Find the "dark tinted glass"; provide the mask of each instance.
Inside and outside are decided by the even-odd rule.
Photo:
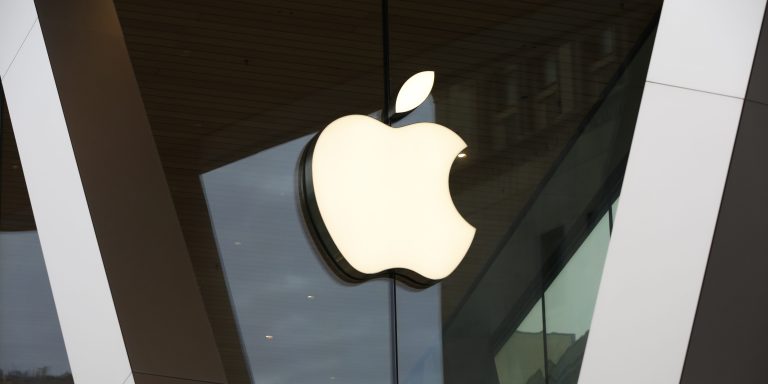
[[[0,90],[0,383],[73,383],[68,360],[39,240],[12,129]]]
[[[429,291],[397,290],[400,380],[418,383],[428,369],[418,364],[427,356],[442,363],[440,380],[430,382],[461,383],[508,383],[569,382],[577,378],[585,331],[572,323],[590,323],[590,300],[564,300],[580,309],[576,315],[558,299],[559,287],[550,294],[553,305],[550,314],[541,299],[549,286],[599,222],[620,185],[647,68],[650,46],[642,49],[656,21],[661,1],[514,2],[489,0],[477,2],[391,0],[390,5],[392,98],[403,81],[416,72],[430,70],[437,72],[431,99],[435,110],[433,121],[455,130],[467,143],[466,157],[455,159],[450,186],[454,201],[465,218],[478,229],[466,259],[450,277]],[[598,269],[569,282],[570,288],[589,290],[600,276],[603,253],[590,266]],[[416,340],[410,336],[430,318],[438,340]],[[569,375],[559,374],[557,363],[570,364]],[[430,356],[433,347],[440,345],[442,356]],[[429,302],[418,311],[414,303]],[[427,306],[436,313],[423,313]]]
[[[586,253],[595,257],[583,279],[569,279],[568,265],[594,236],[606,243],[603,218],[618,192],[647,68],[650,36],[661,0],[552,2],[548,1],[388,1],[389,35],[383,36],[383,1],[192,1],[117,0],[117,7],[136,74],[229,381],[288,383],[322,382],[411,383],[563,383],[576,378],[587,331],[583,328],[591,315],[589,291],[600,271],[604,247]],[[459,134],[469,146],[453,165],[450,186],[456,207],[478,231],[468,254],[451,277],[427,289],[416,289],[384,279],[355,284],[343,282],[330,270],[309,237],[299,205],[297,167],[301,152],[311,136],[339,117],[352,114],[378,116],[408,77],[426,69],[437,73],[433,91],[422,106],[392,125],[399,127],[421,121],[438,122]],[[585,288],[585,297],[560,299],[561,286]],[[549,329],[547,323],[565,325]]]
[[[374,1],[233,1],[211,2],[119,0],[116,5],[136,74],[195,269],[230,382],[283,383],[388,383],[392,381],[390,313],[390,282],[384,279],[353,286],[343,282],[327,269],[306,231],[299,207],[296,170],[301,152],[309,137],[340,116],[352,114],[370,114],[381,109],[384,98],[381,47],[381,3]]]

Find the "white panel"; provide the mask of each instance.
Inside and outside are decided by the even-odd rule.
[[[78,384],[122,383],[131,371],[80,178],[40,27],[36,23],[4,79],[3,84],[43,251],[47,270],[73,375]]]
[[[584,361],[579,382],[587,384],[675,383],[679,382],[719,208],[742,106],[740,99],[648,83],[645,89],[621,195],[621,208],[617,216],[601,283]]]
[[[14,57],[37,18],[33,0],[0,0],[0,76],[4,77]]]
[[[665,0],[647,79],[650,81],[743,98],[746,91],[756,45],[764,14],[765,0]]]

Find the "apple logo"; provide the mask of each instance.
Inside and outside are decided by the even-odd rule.
[[[405,277],[404,281],[414,286],[428,286],[448,276],[459,264],[466,254],[474,237],[475,229],[460,214],[453,203],[449,189],[449,172],[454,161],[467,144],[453,131],[441,125],[425,122],[394,128],[368,116],[350,115],[335,120],[310,141],[305,150],[299,168],[302,205],[310,232],[327,260],[348,281],[359,281],[393,273]],[[434,80],[434,72],[424,71],[413,76],[405,82],[396,99],[395,110],[397,114],[408,112],[419,106],[430,94]]]

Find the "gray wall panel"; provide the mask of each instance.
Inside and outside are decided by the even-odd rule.
[[[766,382],[765,363],[768,359],[768,262],[768,174],[768,156],[768,106],[747,100],[744,107],[710,255],[681,383],[749,383]]]
[[[768,270],[768,242],[764,239],[768,232],[768,134],[768,36],[768,30],[764,21],[754,61],[745,103],[743,109],[712,245],[699,303],[690,341],[681,383],[766,382],[766,375],[763,366],[768,357],[768,282],[765,275]]]
[[[757,101],[764,104],[768,104],[768,26],[765,22],[766,18],[764,15],[764,22],[762,28],[754,61],[746,98],[750,100]],[[766,13],[768,16],[768,9]]]

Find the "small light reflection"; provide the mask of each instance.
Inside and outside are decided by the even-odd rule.
[[[266,334],[265,339],[269,341],[273,340],[274,337],[271,335],[267,335]]]
[[[467,156],[467,154],[462,152],[463,153],[458,154],[458,156],[456,157],[461,158],[466,158]]]
[[[306,299],[307,298],[309,300],[314,300],[315,298],[315,296],[313,295],[307,295]]]

